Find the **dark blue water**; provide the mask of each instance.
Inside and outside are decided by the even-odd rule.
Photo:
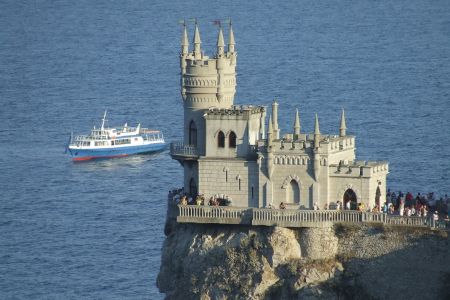
[[[392,189],[416,192],[450,192],[450,2],[446,0],[426,1],[417,0],[303,1],[264,4],[259,1],[232,1],[225,5],[203,1],[32,1],[3,0],[0,4],[0,262],[0,299],[23,298],[160,299],[155,281],[159,268],[167,190],[181,185],[182,168],[165,152],[153,155],[75,164],[63,152],[70,132],[87,133],[93,125],[98,123],[104,109],[108,109],[112,125],[137,122],[163,130],[168,141],[180,140],[182,111],[179,89],[178,56],[181,28],[177,23],[182,17],[199,17],[204,48],[211,54],[217,33],[211,22],[217,18],[233,17],[238,54],[238,89],[236,103],[269,104],[275,96],[280,102],[280,124],[284,133],[292,127],[295,108],[300,109],[303,130],[312,132],[314,113],[318,111],[322,133],[338,133],[340,107],[346,108],[348,132],[357,135],[357,153],[360,159],[390,160],[389,184]]]

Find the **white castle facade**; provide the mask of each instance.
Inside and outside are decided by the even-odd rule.
[[[386,177],[388,173],[388,162],[357,162],[355,152],[355,136],[347,135],[344,111],[341,116],[339,134],[321,135],[317,114],[313,133],[302,133],[298,111],[296,113],[292,132],[281,136],[278,124],[278,103],[273,101],[267,128],[266,127],[267,110],[265,106],[245,105],[234,105],[234,97],[236,89],[236,68],[237,58],[234,35],[231,24],[229,28],[229,40],[226,48],[222,30],[219,29],[216,54],[212,57],[205,56],[201,48],[201,42],[199,30],[196,23],[192,52],[189,51],[189,44],[186,26],[183,33],[180,56],[181,78],[181,93],[184,106],[184,141],[171,144],[171,156],[182,164],[184,171],[184,181],[185,191],[192,195],[202,194],[207,198],[218,195],[232,199],[232,205],[242,207],[278,207],[282,201],[289,208],[300,208],[311,209],[315,203],[322,209],[326,206],[332,207],[339,201],[343,203],[350,202],[353,210],[359,202],[367,207],[383,204],[386,193]]]

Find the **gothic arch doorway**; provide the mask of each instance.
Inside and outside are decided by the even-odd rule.
[[[357,209],[357,197],[355,192],[351,189],[347,189],[344,194],[343,198],[344,208],[347,209],[349,206],[352,211]],[[351,204],[348,206],[347,202],[348,203]]]
[[[294,180],[291,180],[289,184],[287,185],[286,190],[286,203],[292,203],[299,204],[300,202],[300,191],[298,183]]]
[[[189,125],[189,144],[192,145],[197,146],[197,128],[195,122],[192,120]]]
[[[193,198],[197,196],[198,191],[197,190],[197,186],[195,181],[192,177],[189,183],[189,190],[190,194]]]

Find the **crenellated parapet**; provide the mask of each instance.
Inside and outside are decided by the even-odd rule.
[[[338,164],[331,164],[329,167],[330,176],[337,177],[346,177],[350,176],[359,177],[369,177],[380,174],[385,175],[389,173],[389,167],[388,162],[384,161],[357,161],[349,162],[343,161]]]
[[[258,117],[266,111],[264,106],[240,105],[235,105],[230,108],[211,108],[205,112],[204,118],[207,120],[220,119],[249,119],[251,115],[257,115]]]

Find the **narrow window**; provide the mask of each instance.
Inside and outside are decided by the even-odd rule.
[[[221,130],[218,134],[218,147],[220,148],[224,148],[225,146],[225,136],[223,132]]]
[[[189,144],[195,146],[197,146],[197,129],[196,125],[194,121],[191,121],[189,127]]]
[[[228,171],[226,171],[226,182],[228,182]]]
[[[251,198],[253,201],[254,197],[254,187],[251,187]]]
[[[239,190],[241,190],[241,179],[239,179],[238,182],[239,186]]]
[[[229,135],[229,147],[232,148],[236,148],[236,135],[232,130]]]

